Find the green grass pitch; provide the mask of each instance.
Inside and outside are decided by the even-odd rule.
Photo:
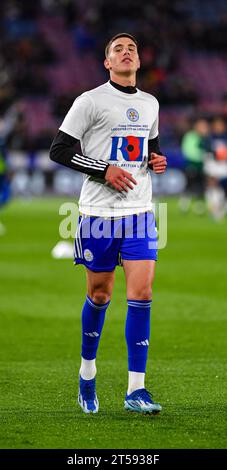
[[[78,369],[80,362],[80,316],[85,294],[85,275],[83,267],[75,268],[70,260],[53,260],[49,252],[59,239],[58,228],[61,217],[57,214],[61,200],[47,198],[28,201],[13,200],[4,211],[1,219],[7,227],[7,233],[0,238],[0,308],[1,314],[0,343],[0,448],[69,448],[73,449],[94,448],[116,449],[201,448],[226,448],[227,422],[227,389],[226,385],[227,357],[227,302],[226,298],[227,234],[227,223],[216,224],[208,216],[182,215],[178,212],[176,200],[168,201],[168,246],[159,253],[153,299],[152,328],[146,384],[163,407],[162,413],[156,417],[133,414],[124,410],[123,405],[127,382],[127,354],[124,336],[124,327],[126,311],[126,298],[123,271],[118,267],[114,294],[107,315],[97,361],[97,388],[101,411],[96,415],[84,415],[76,402]]]

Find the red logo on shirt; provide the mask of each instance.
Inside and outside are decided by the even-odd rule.
[[[129,161],[142,161],[143,157],[143,151],[144,141],[145,137],[141,137],[129,136],[123,137],[113,136],[112,139],[112,145],[110,157],[110,160],[117,160],[120,155],[122,156],[124,160]]]

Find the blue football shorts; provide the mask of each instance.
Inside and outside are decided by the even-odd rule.
[[[75,244],[74,261],[75,265],[79,264],[83,264],[89,269],[96,272],[113,271],[117,265],[122,265],[122,260],[157,260],[157,246],[158,242],[156,225],[154,213],[149,211],[144,213],[115,218],[95,217],[82,214],[79,217],[77,229],[75,237]]]

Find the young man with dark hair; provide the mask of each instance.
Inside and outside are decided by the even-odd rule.
[[[151,289],[153,281],[157,256],[157,237],[154,216],[152,210],[152,188],[149,167],[156,173],[163,173],[166,168],[166,158],[160,153],[158,133],[158,119],[159,105],[155,97],[136,88],[136,73],[140,66],[136,39],[128,33],[122,33],[113,37],[107,44],[104,64],[110,75],[110,81],[94,89],[84,93],[76,99],[65,118],[51,147],[50,159],[86,174],[79,201],[80,216],[75,241],[75,264],[82,264],[86,267],[87,281],[87,296],[82,313],[82,348],[78,402],[85,413],[97,413],[99,406],[96,391],[96,355],[107,309],[110,301],[114,283],[115,268],[119,263],[123,265],[126,282],[128,307],[125,332],[128,351],[128,388],[125,399],[125,408],[132,411],[151,413],[155,414],[161,410],[161,406],[153,401],[151,395],[145,388],[145,375],[150,331]],[[75,153],[74,146],[80,140],[83,156]],[[100,239],[100,226],[104,234]],[[146,229],[141,237],[141,227]]]

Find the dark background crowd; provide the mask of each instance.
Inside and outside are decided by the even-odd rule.
[[[176,0],[139,1],[135,0],[43,0],[31,1],[1,0],[0,8],[0,119],[7,119],[7,114],[15,112],[17,118],[8,138],[10,148],[28,150],[48,148],[59,125],[76,96],[85,90],[99,85],[108,78],[103,66],[104,48],[109,38],[120,31],[127,31],[136,36],[140,45],[139,49],[142,65],[138,80],[138,86],[157,97],[161,106],[161,143],[164,149],[168,148],[173,157],[178,157],[182,135],[190,128],[193,117],[203,116],[209,120],[216,115],[227,116],[227,56],[226,52],[227,2],[223,0],[191,0],[187,2]]]

